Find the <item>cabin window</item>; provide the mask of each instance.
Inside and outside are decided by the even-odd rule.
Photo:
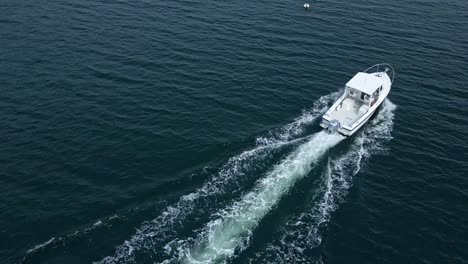
[[[361,92],[361,100],[365,100],[365,98],[367,94],[363,92]]]

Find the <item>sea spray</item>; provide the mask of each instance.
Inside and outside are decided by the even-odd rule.
[[[171,255],[172,247],[168,244],[163,248],[165,243],[173,243],[177,235],[175,228],[187,219],[199,205],[205,203],[206,198],[217,195],[225,191],[225,186],[230,184],[237,179],[241,175],[249,171],[251,165],[266,157],[271,150],[279,148],[297,141],[304,131],[306,126],[314,122],[327,108],[330,103],[336,99],[338,93],[333,93],[328,95],[323,96],[316,101],[311,109],[305,111],[297,118],[292,122],[280,128],[270,131],[268,135],[257,138],[255,147],[231,158],[222,167],[218,174],[211,178],[201,187],[195,191],[183,196],[174,204],[169,206],[158,216],[154,219],[143,223],[132,237],[116,248],[114,256],[108,256],[97,263],[124,263],[135,262],[135,253],[143,249],[152,248],[159,253],[164,250]],[[154,248],[158,245],[162,246],[159,248]]]
[[[197,242],[191,250],[181,249],[187,251],[185,261],[189,263],[209,263],[232,257],[236,249],[244,247],[247,243],[253,231],[263,217],[278,203],[281,198],[291,187],[296,181],[309,173],[314,163],[328,150],[339,142],[345,138],[338,134],[329,135],[323,131],[313,136],[310,140],[300,146],[280,163],[273,168],[266,176],[260,180],[254,190],[248,193],[230,207],[218,213],[218,218],[208,223],[205,229],[201,233]]]
[[[347,194],[348,190],[352,185],[353,177],[360,172],[363,162],[369,159],[372,154],[381,153],[385,150],[385,143],[392,138],[391,133],[393,126],[394,111],[396,107],[392,102],[387,99],[384,103],[378,114],[359,132],[347,151],[338,157],[330,158],[326,168],[323,172],[323,183],[321,187],[319,199],[314,199],[315,203],[310,206],[305,208],[304,212],[292,217],[287,221],[282,229],[282,234],[280,239],[276,239],[266,246],[265,250],[258,253],[248,262],[253,263],[266,263],[273,260],[277,263],[320,263],[320,257],[306,251],[318,247],[321,243],[322,239],[321,228],[327,224],[333,212],[337,209],[340,202],[344,200]]]
[[[258,146],[266,146],[277,143],[287,142],[301,135],[304,131],[305,126],[311,123],[323,114],[327,110],[330,103],[334,101],[339,97],[341,93],[335,92],[330,94],[320,97],[314,104],[312,108],[308,110],[304,110],[303,113],[292,122],[281,127],[270,131],[267,136],[257,138],[256,141]]]

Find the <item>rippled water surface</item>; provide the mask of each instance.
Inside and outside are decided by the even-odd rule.
[[[468,263],[468,104],[468,2],[460,0],[396,1],[310,1],[311,11],[302,10],[303,1],[173,1],[5,0],[0,3],[0,137],[0,258],[3,263]],[[393,64],[397,76],[387,101],[363,129],[350,139],[319,132],[320,116],[336,98],[345,83],[357,72],[382,61]]]

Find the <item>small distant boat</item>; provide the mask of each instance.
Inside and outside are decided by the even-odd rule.
[[[394,68],[389,64],[381,63],[383,64],[377,64],[369,68],[362,72],[358,72],[347,84],[343,94],[328,110],[323,116],[320,126],[326,129],[328,133],[335,133],[337,132],[346,136],[351,136],[361,128],[371,117],[389,94],[394,78]]]

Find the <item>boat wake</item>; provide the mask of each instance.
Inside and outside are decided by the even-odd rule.
[[[318,118],[337,97],[339,93],[333,93],[322,97],[316,101],[311,109],[303,112],[301,116],[296,119],[291,123],[277,130],[270,131],[267,136],[257,138],[255,147],[229,159],[222,167],[219,172],[207,181],[202,187],[191,193],[183,196],[173,205],[169,206],[158,216],[153,220],[143,223],[132,237],[121,245],[117,247],[114,255],[106,257],[97,263],[129,263],[136,262],[136,255],[141,251],[145,250],[144,254],[148,254],[148,251],[157,254],[164,252],[171,254],[171,246],[167,245],[178,236],[177,228],[183,225],[183,223],[197,214],[205,208],[211,208],[206,204],[213,204],[212,208],[217,208],[213,201],[213,197],[232,192],[239,191],[231,186],[239,186],[241,182],[240,179],[247,175],[255,175],[254,173],[250,173],[259,162],[266,159],[273,151],[288,145],[299,143],[307,138],[302,137],[306,128]]]
[[[384,143],[391,139],[391,133],[393,126],[393,112],[396,106],[387,99],[379,113],[365,128],[357,137],[352,144],[347,152],[336,158],[329,159],[326,169],[323,174],[323,184],[318,199],[308,208],[302,213],[288,220],[281,232],[280,238],[270,243],[263,252],[257,253],[254,257],[250,259],[250,263],[264,263],[274,260],[275,263],[321,263],[320,256],[317,256],[312,253],[308,254],[307,251],[316,248],[321,244],[322,238],[321,229],[325,227],[330,218],[331,214],[336,210],[346,195],[348,190],[352,184],[353,177],[361,170],[361,166],[371,155],[385,151]]]
[[[311,171],[312,167],[326,151],[345,138],[338,134],[327,134],[324,130],[315,135],[308,141],[300,146],[280,163],[273,168],[265,177],[259,180],[256,187],[231,206],[221,211],[216,214],[217,218],[209,222],[199,235],[191,249],[179,241],[179,257],[189,263],[212,263],[232,257],[238,248],[242,249],[247,246],[253,231],[263,217],[278,203],[281,198],[292,186],[296,181],[305,176]]]
[[[198,189],[181,197],[174,203],[166,207],[152,220],[142,223],[134,235],[117,247],[113,255],[105,257],[96,263],[118,263],[159,262],[165,259],[164,263],[200,263],[225,262],[241,253],[250,245],[253,233],[263,218],[273,209],[296,182],[307,175],[329,150],[344,138],[339,135],[331,135],[321,132],[308,136],[308,129],[325,111],[330,103],[336,99],[338,92],[323,97],[316,101],[313,107],[292,122],[278,129],[270,131],[267,135],[256,139],[255,147],[230,158]],[[320,257],[306,252],[320,246],[323,234],[323,229],[340,203],[345,197],[354,177],[361,169],[362,164],[373,154],[385,150],[384,143],[391,138],[394,105],[387,99],[378,113],[352,141],[345,149],[333,157],[329,156],[326,168],[322,173],[322,178],[313,198],[302,212],[287,219],[285,225],[274,233],[275,238],[259,252],[247,253],[250,263],[274,262],[279,263],[301,262],[306,263],[320,262]],[[25,260],[32,260],[42,252],[63,247],[103,226],[111,226],[118,216],[112,216],[107,220],[94,223],[81,232],[77,231],[61,236],[56,236],[32,248],[26,252]],[[279,157],[284,158],[274,166]]]

